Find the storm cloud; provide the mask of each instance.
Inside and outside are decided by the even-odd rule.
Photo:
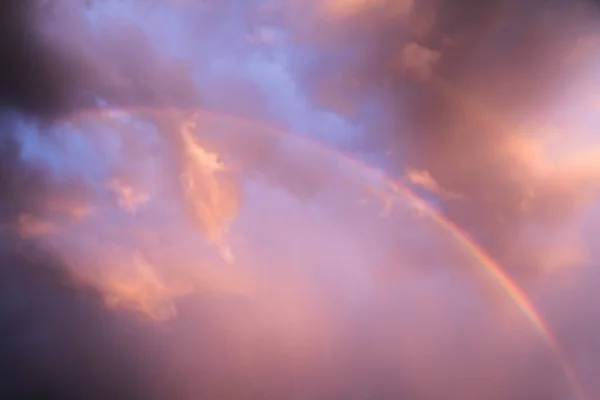
[[[0,7],[0,131],[0,313],[2,348],[0,391],[14,397],[71,398],[420,399],[567,399],[581,385],[591,400],[597,392],[598,319],[592,305],[597,284],[597,194],[600,171],[597,120],[597,5],[581,1],[360,0],[296,1],[96,1],[91,2],[41,1],[4,1]],[[523,311],[527,301],[508,294],[454,232],[445,232],[420,202],[405,196],[396,184],[409,186],[493,259],[531,296],[534,317],[547,320],[546,330]],[[572,364],[576,377],[564,376]]]

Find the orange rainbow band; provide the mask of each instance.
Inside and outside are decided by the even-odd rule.
[[[425,201],[413,193],[410,189],[386,176],[384,172],[360,161],[338,150],[326,146],[305,136],[292,134],[271,126],[265,123],[219,112],[199,108],[189,109],[167,108],[147,108],[133,107],[131,108],[105,108],[91,109],[80,112],[75,116],[92,115],[109,116],[113,114],[129,115],[134,114],[144,114],[187,113],[209,115],[238,123],[280,136],[284,135],[291,136],[296,140],[301,140],[333,157],[337,157],[362,171],[375,174],[395,192],[399,193],[423,211],[440,227],[451,235],[485,270],[490,277],[500,285],[523,314],[546,341],[551,351],[555,354],[561,365],[564,374],[578,400],[585,400],[586,396],[575,371],[564,354],[558,342],[544,320],[536,310],[532,302],[496,261],[468,235],[442,214],[433,208]]]

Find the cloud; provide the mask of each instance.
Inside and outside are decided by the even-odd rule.
[[[142,357],[145,346],[144,332],[152,327],[138,325],[104,309],[99,302],[99,296],[93,289],[79,286],[66,274],[59,260],[39,248],[38,244],[3,233],[0,241],[2,281],[0,287],[1,309],[3,358],[0,367],[2,374],[0,389],[5,395],[13,397],[33,397],[64,398],[91,397],[107,393],[122,398],[137,396],[151,397],[158,393],[169,393],[168,386],[162,383],[152,384],[149,379],[152,368],[143,367],[149,359]]]
[[[137,192],[130,186],[119,179],[115,178],[106,185],[110,190],[114,191],[118,201],[119,206],[123,207],[126,211],[134,213],[138,207],[144,204],[149,200],[149,196],[145,193]]]
[[[437,183],[450,193],[461,193],[466,201],[446,201],[442,207],[444,213],[474,237],[514,274],[528,274],[536,269],[536,256],[527,260],[537,239],[524,234],[530,225],[558,227],[590,205],[597,190],[593,177],[600,169],[582,153],[589,151],[592,155],[598,147],[596,142],[577,148],[564,145],[588,134],[573,124],[558,126],[551,121],[564,88],[580,85],[574,77],[586,68],[586,62],[574,55],[581,53],[583,40],[590,44],[589,33],[597,23],[585,13],[589,5],[558,2],[551,4],[537,2],[529,7],[513,2],[488,1],[458,5],[441,0],[417,5],[401,18],[388,18],[366,11],[357,12],[349,26],[339,25],[333,39],[309,41],[319,55],[314,60],[330,59],[327,65],[321,61],[306,64],[297,71],[307,91],[319,104],[346,115],[364,126],[363,147],[357,151],[387,153],[397,174],[412,170],[423,170],[436,177]],[[390,127],[382,126],[362,106],[367,98],[386,111],[384,115],[393,122]],[[558,129],[560,139],[550,135]],[[418,35],[412,27],[420,24]],[[513,37],[511,32],[518,32],[519,38]]]
[[[488,280],[479,262],[381,178],[382,173],[361,165],[357,160],[367,159],[428,192],[444,214],[469,233],[513,273],[535,279],[523,280],[581,374],[590,396],[594,395],[597,364],[584,353],[597,346],[592,336],[596,323],[586,303],[553,279],[562,273],[585,281],[585,294],[594,292],[593,273],[581,268],[566,270],[561,267],[595,262],[593,213],[588,215],[598,179],[595,149],[580,130],[549,129],[558,82],[582,65],[572,59],[567,66],[552,64],[579,34],[562,11],[541,16],[538,6],[511,2],[439,2],[358,1],[342,2],[282,2],[268,8],[253,1],[186,3],[96,2],[89,8],[48,1],[36,26],[61,62],[57,72],[71,71],[39,101],[33,87],[18,97],[2,90],[6,125],[0,167],[3,226],[23,228],[0,240],[4,278],[0,288],[6,340],[13,393],[24,396],[39,390],[56,397],[176,398],[412,398],[563,399],[571,390],[554,352],[513,303],[496,294],[498,282]],[[284,128],[313,117],[304,126],[319,126],[325,115],[340,121],[317,130],[358,152],[353,159],[293,134],[278,132],[264,120]],[[271,41],[265,26],[277,32],[277,42],[259,44],[247,38]],[[20,114],[28,115],[27,135],[15,128],[23,121]],[[215,109],[190,113],[204,103]],[[589,22],[575,11],[574,22]],[[28,386],[23,376],[40,383]]]
[[[456,199],[462,196],[459,194],[449,193],[439,185],[435,179],[426,171],[408,170],[406,178],[411,184],[421,187],[439,196],[444,199]]]
[[[26,159],[22,143],[26,131],[37,131],[44,140],[53,140],[50,127],[55,121],[77,110],[93,107],[95,98],[91,92],[93,74],[83,58],[73,56],[72,51],[53,41],[48,41],[43,21],[51,20],[58,3],[5,1],[0,4],[0,153],[0,195],[1,211],[0,256],[2,282],[0,286],[3,354],[0,391],[8,397],[87,398],[101,396],[123,398],[171,395],[164,381],[155,385],[151,383],[152,368],[144,366],[154,356],[144,359],[142,342],[151,335],[149,329],[107,310],[101,303],[97,290],[76,281],[59,255],[44,249],[48,245],[41,237],[51,236],[62,229],[89,216],[93,185],[71,171],[63,177],[53,173],[51,166],[39,160]],[[134,331],[135,340],[127,337]]]
[[[421,46],[415,43],[408,43],[403,49],[400,55],[399,60],[400,68],[417,80],[425,81],[429,79],[432,74],[435,63],[440,59],[441,53]]]

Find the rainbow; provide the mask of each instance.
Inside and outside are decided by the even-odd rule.
[[[405,196],[413,201],[431,217],[442,229],[446,231],[481,265],[492,279],[498,283],[514,302],[545,340],[560,362],[564,374],[578,400],[585,400],[586,398],[583,388],[572,365],[571,365],[549,327],[537,311],[535,307],[524,291],[516,284],[497,262],[468,235],[443,215],[429,206],[407,188],[392,182],[387,182],[396,188]]]
[[[97,115],[104,117],[119,115],[125,116],[134,114],[141,115],[145,114],[151,115],[172,113],[176,115],[207,115],[261,130],[279,137],[283,135],[291,136],[296,140],[300,140],[331,157],[336,157],[363,172],[376,175],[394,192],[411,201],[415,207],[422,211],[443,230],[449,233],[459,245],[465,249],[486,272],[506,293],[525,317],[539,333],[559,361],[564,375],[570,386],[577,400],[586,400],[586,395],[574,369],[568,360],[552,332],[527,295],[511,278],[497,262],[466,233],[404,185],[388,177],[384,172],[350,156],[341,151],[326,146],[303,135],[294,135],[264,123],[236,116],[210,110],[200,109],[162,108],[106,108],[90,109],[79,112],[74,116]]]

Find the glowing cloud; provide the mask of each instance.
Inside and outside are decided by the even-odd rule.
[[[233,263],[233,255],[226,241],[229,225],[235,218],[239,205],[239,194],[235,182],[229,177],[222,175],[227,168],[218,158],[217,154],[209,152],[201,147],[195,135],[196,123],[192,118],[183,122],[181,128],[181,136],[184,142],[186,158],[184,162],[184,170],[181,177],[181,181],[185,195],[194,213],[196,220],[207,239],[217,245],[224,259]]]
[[[107,184],[107,188],[113,191],[117,196],[119,205],[127,211],[133,213],[135,212],[138,207],[149,201],[149,195],[145,193],[135,191],[135,189],[118,178],[115,178]]]

